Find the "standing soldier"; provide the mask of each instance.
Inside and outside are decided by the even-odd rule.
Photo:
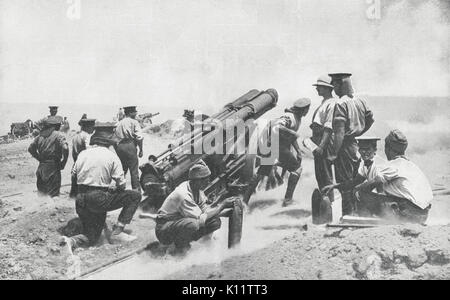
[[[340,98],[336,103],[333,121],[334,140],[337,157],[335,161],[336,175],[336,181],[339,183],[346,182],[353,179],[358,166],[359,159],[358,154],[358,146],[355,138],[360,136],[367,132],[374,123],[373,114],[367,105],[365,101],[355,96],[349,73],[336,73],[330,74],[336,95]],[[343,215],[347,215],[352,214],[355,208],[354,201],[351,191],[347,191],[341,190],[342,198],[342,211]]]
[[[332,161],[336,158],[333,146],[333,128],[332,126],[336,100],[332,97],[333,86],[331,83],[331,77],[325,75],[319,78],[313,86],[315,86],[319,96],[323,97],[322,102],[313,115],[312,123],[310,127],[312,131],[312,141],[318,146],[314,151],[315,176],[320,190],[326,186],[333,184],[332,171]]]
[[[95,132],[91,138],[91,147],[80,153],[76,162],[72,170],[72,176],[76,178],[78,186],[78,192],[76,200],[76,211],[82,223],[83,233],[70,238],[63,237],[64,241],[72,248],[93,246],[97,243],[105,226],[107,212],[123,208],[114,227],[109,240],[113,244],[133,241],[137,238],[124,232],[124,227],[130,223],[138,207],[141,197],[140,192],[129,190],[125,190],[126,183],[120,160],[114,152],[108,148],[115,143],[113,130],[115,125],[108,123],[98,123],[95,127]],[[117,185],[111,187],[113,179]]]
[[[300,127],[302,117],[306,116],[310,108],[311,100],[307,98],[302,98],[296,101],[295,100],[293,107],[286,109],[284,115],[270,124],[268,129],[279,139],[278,152],[278,161],[273,165],[261,165],[258,170],[257,174],[251,181],[244,195],[244,202],[248,203],[251,196],[257,187],[259,183],[265,176],[269,176],[274,166],[280,166],[284,169],[290,172],[288,183],[284,199],[282,205],[285,206],[292,204],[293,200],[293,194],[301,175],[302,169],[301,165],[302,159],[300,149],[297,140],[299,136],[297,133]],[[295,149],[296,155],[292,151],[293,147]]]
[[[139,180],[139,166],[138,155],[140,159],[143,155],[143,136],[139,122],[135,119],[137,115],[136,106],[124,107],[125,117],[118,124],[115,133],[118,143],[116,147],[116,152],[121,161],[125,175],[129,169],[130,172],[132,188],[135,190],[141,191]],[[139,155],[137,152],[137,146],[139,149]]]
[[[61,125],[60,120],[54,116],[50,116],[45,120],[43,128],[39,134],[28,148],[29,153],[40,162],[36,173],[37,179],[37,188],[39,193],[54,197],[59,196],[61,184],[61,170],[63,170],[67,162],[69,154],[69,150],[68,145],[64,136],[59,130]]]
[[[90,136],[94,131],[95,119],[90,119],[86,118],[82,118],[79,122],[81,129],[72,139],[72,155],[74,163],[76,162],[79,154],[84,150],[86,150],[90,143]],[[70,197],[76,197],[77,192],[77,188],[76,177],[72,182],[71,190],[70,193]]]
[[[49,112],[51,114],[37,122],[36,123],[36,127],[40,130],[42,130],[44,126],[44,124],[47,118],[51,117],[55,117],[59,122],[62,126],[64,118],[58,115],[57,116],[58,110],[58,106],[49,106]]]

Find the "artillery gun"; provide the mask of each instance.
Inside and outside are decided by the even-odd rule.
[[[160,207],[166,196],[180,184],[188,179],[188,172],[191,167],[201,160],[207,164],[211,171],[211,182],[205,190],[210,205],[214,206],[229,197],[236,197],[235,206],[230,212],[229,221],[228,246],[232,247],[239,243],[241,237],[243,216],[242,195],[248,183],[254,174],[258,161],[256,153],[250,153],[250,128],[256,125],[256,120],[265,113],[277,105],[278,95],[275,89],[264,91],[252,90],[227,105],[219,112],[201,122],[188,123],[188,131],[174,144],[169,145],[168,149],[156,157],[150,168],[141,167],[144,177],[147,171],[152,172],[157,176],[150,176],[148,180],[140,180],[147,197],[143,202],[152,202],[156,209]],[[229,151],[208,152],[202,147],[205,141],[220,140]],[[234,126],[240,122],[245,122],[244,130],[234,130]],[[231,127],[235,133],[230,136],[225,134]],[[244,145],[244,151],[235,151],[238,147]],[[223,130],[218,130],[219,126]]]
[[[149,125],[152,125],[153,123],[151,119],[154,117],[159,115],[160,113],[158,112],[153,114],[151,113],[149,113],[139,114],[136,119],[137,119],[141,126],[143,128]]]
[[[13,138],[20,138],[28,136],[32,133],[35,128],[34,122],[29,119],[28,120],[22,123],[12,123],[10,127],[10,133]]]

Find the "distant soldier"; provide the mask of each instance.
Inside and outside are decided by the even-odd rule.
[[[311,100],[306,98],[302,98],[294,102],[294,105],[290,108],[285,110],[285,114],[281,117],[271,122],[268,129],[279,139],[279,149],[274,150],[278,152],[278,161],[273,163],[275,165],[261,165],[258,170],[257,174],[251,181],[244,196],[244,202],[248,203],[251,196],[253,194],[259,183],[263,178],[269,176],[274,166],[280,166],[290,172],[288,183],[284,199],[282,205],[285,206],[292,204],[293,200],[293,194],[301,175],[302,169],[302,159],[300,149],[297,140],[299,136],[297,133],[300,127],[302,117],[306,116],[310,108]],[[295,155],[292,151],[292,147],[296,151]]]
[[[337,156],[334,162],[336,170],[336,181],[339,183],[351,180],[354,176],[357,169],[359,160],[357,143],[355,138],[360,136],[369,130],[374,122],[373,114],[367,105],[365,101],[355,96],[349,73],[337,73],[330,74],[336,95],[341,98],[336,102],[333,121],[334,141],[335,149]],[[351,192],[347,191],[341,191],[342,195],[342,211],[343,215],[351,215],[356,207]]]
[[[64,117],[64,118],[61,130],[64,133],[68,133],[70,130],[70,125],[68,120],[67,117]]]
[[[91,119],[85,118],[87,119],[82,119],[79,121],[80,127],[81,125],[80,131],[75,134],[72,140],[72,156],[75,163],[77,159],[79,154],[84,150],[88,148],[90,144],[90,137],[94,131],[95,121],[97,120],[93,119]]]
[[[74,163],[76,162],[78,157],[81,152],[89,147],[90,143],[90,137],[94,130],[95,123],[95,119],[89,119],[85,118],[80,120],[79,123],[81,127],[80,131],[76,133],[72,140],[72,155]],[[72,185],[70,193],[70,197],[76,197],[77,189],[76,178],[72,181]]]
[[[115,131],[115,135],[118,142],[116,148],[116,152],[122,163],[123,168],[125,175],[129,169],[130,171],[132,188],[139,191],[141,190],[139,180],[139,165],[138,156],[143,157],[143,136],[139,122],[136,119],[137,113],[136,106],[124,107],[125,117],[118,123]],[[139,154],[137,154],[137,148],[139,148]]]
[[[82,223],[83,233],[70,238],[63,237],[65,241],[73,249],[79,247],[87,247],[95,245],[98,241],[105,226],[107,212],[122,208],[121,212],[108,240],[113,244],[133,241],[137,237],[124,233],[125,226],[130,223],[138,207],[141,197],[140,193],[130,190],[125,190],[126,183],[120,160],[114,152],[108,148],[115,143],[113,130],[116,125],[108,123],[98,123],[95,128],[95,132],[91,138],[92,147],[81,152],[72,170],[72,176],[76,177],[78,186],[78,192],[76,200],[76,211]],[[115,186],[111,186],[113,179],[115,182]]]
[[[125,118],[125,116],[124,109],[122,108],[120,108],[118,113],[117,116],[117,120],[120,121]]]
[[[36,173],[37,179],[37,188],[40,193],[54,197],[60,195],[61,179],[61,170],[63,170],[67,162],[69,154],[69,149],[64,135],[59,132],[60,126],[61,126],[60,119],[53,116],[46,119],[42,130],[29,147],[28,150],[33,157],[39,161],[39,165]]]
[[[81,118],[78,123],[78,124],[81,128],[82,124],[82,120],[84,119],[87,119],[87,114],[85,113],[84,112]]]
[[[62,116],[57,115],[58,111],[58,106],[49,106],[49,111],[50,115],[47,116],[47,117],[40,120],[36,123],[36,127],[37,126],[39,130],[42,130],[44,126],[45,120],[49,117],[54,117],[59,121],[60,125],[62,125],[64,120]]]

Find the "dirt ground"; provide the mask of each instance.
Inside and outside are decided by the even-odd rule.
[[[276,242],[265,248],[248,254],[229,258],[220,263],[194,266],[166,277],[166,279],[184,279],[203,280],[210,279],[233,280],[263,280],[304,279],[308,280],[327,279],[331,280],[350,279],[450,279],[450,226],[424,227],[420,226],[397,226],[356,230],[326,229],[322,227],[316,227],[306,231],[300,232]]]
[[[6,144],[0,145],[0,236],[0,279],[64,279],[73,277],[146,245],[154,239],[153,229],[154,225],[152,221],[136,218],[128,228],[135,235],[139,236],[139,240],[125,246],[108,244],[104,238],[100,241],[100,247],[93,247],[86,250],[78,249],[72,255],[63,247],[59,246],[60,235],[57,231],[76,215],[73,200],[68,197],[70,189],[70,169],[73,164],[71,157],[62,173],[62,185],[61,194],[59,198],[38,197],[36,192],[35,179],[35,173],[38,163],[28,154],[27,149],[32,139]],[[117,219],[118,211],[108,214],[108,222],[110,226]]]
[[[172,279],[450,279],[450,228],[449,224],[450,208],[450,153],[441,138],[441,146],[423,151],[413,151],[410,156],[423,170],[431,182],[435,197],[427,226],[399,226],[354,230],[334,230],[310,224],[310,196],[315,184],[312,162],[308,155],[304,159],[304,171],[299,187],[296,191],[297,204],[286,210],[280,210],[278,200],[284,192],[283,188],[256,197],[253,211],[246,217],[243,242],[239,250],[227,251],[224,245],[213,248],[204,248],[194,243],[192,255],[183,260],[169,260],[157,261],[151,257],[143,256],[121,264],[92,278],[99,279],[119,277],[129,279],[167,278]],[[31,139],[13,143],[0,145],[0,279],[64,279],[71,278],[118,258],[155,240],[153,220],[135,218],[129,228],[139,238],[136,242],[126,245],[110,245],[103,240],[98,247],[76,250],[73,256],[57,244],[60,236],[58,229],[75,216],[73,200],[69,199],[70,168],[73,163],[70,158],[62,176],[63,180],[62,196],[55,199],[36,196],[35,173],[38,163],[26,152]],[[160,153],[170,142],[156,134],[146,140],[145,155]],[[108,215],[109,224],[115,221],[118,211]]]

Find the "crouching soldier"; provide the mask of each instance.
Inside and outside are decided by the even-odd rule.
[[[140,166],[141,173],[140,182],[142,188],[144,192],[145,199],[140,204],[143,211],[159,210],[164,201],[167,196],[167,186],[161,169],[156,166],[155,163],[157,159],[153,154],[148,157],[148,162]]]
[[[306,116],[309,111],[311,101],[307,98],[303,98],[296,101],[292,107],[285,110],[285,114],[281,117],[273,122],[273,126],[269,123],[269,128],[279,141],[279,147],[274,151],[278,151],[277,160],[274,165],[266,164],[260,166],[256,176],[251,181],[244,195],[243,201],[248,204],[250,198],[256,189],[259,183],[265,176],[269,176],[274,166],[279,166],[290,172],[288,183],[284,199],[282,205],[287,206],[293,203],[293,194],[301,175],[302,169],[302,159],[300,149],[297,140],[299,136],[297,133],[300,127],[302,117]],[[296,151],[295,155],[292,151],[292,147]]]
[[[206,203],[207,198],[203,191],[209,183],[210,169],[202,162],[195,165],[189,170],[188,181],[182,183],[167,197],[159,211],[156,220],[155,232],[159,242],[165,245],[175,244],[175,251],[173,254],[184,255],[190,248],[190,243],[216,231],[221,227],[220,216],[226,216],[226,209],[234,207],[234,198],[227,199],[217,206],[213,208],[207,206]]]
[[[72,176],[76,176],[78,187],[78,194],[76,200],[76,211],[82,223],[83,233],[69,238],[63,237],[64,241],[70,245],[72,249],[79,247],[93,246],[97,243],[105,226],[107,212],[123,208],[109,238],[110,243],[132,242],[136,237],[129,235],[124,232],[124,227],[130,223],[138,207],[141,197],[139,192],[132,190],[125,190],[126,183],[122,166],[120,160],[114,152],[108,148],[114,144],[113,131],[115,126],[108,123],[100,123],[95,126],[95,133],[92,135],[90,144],[93,146],[81,152],[72,170]],[[110,186],[113,179],[115,182],[115,186]]]
[[[358,214],[366,216],[376,215],[384,218],[403,222],[420,223],[424,223],[427,219],[433,196],[430,185],[426,177],[420,169],[404,155],[408,144],[406,137],[398,130],[392,130],[385,140],[385,153],[388,160],[385,164],[376,165],[367,171],[367,180],[362,183],[356,179],[350,185],[358,185],[355,187],[356,193]],[[362,156],[364,160],[364,154],[361,150]],[[372,192],[375,188],[378,192]]]
[[[331,184],[324,187],[321,191],[323,195],[327,195],[332,189],[336,188],[344,192],[371,191],[375,189],[379,192],[382,192],[381,186],[375,183],[374,180],[378,174],[378,170],[387,162],[385,160],[376,154],[377,150],[377,142],[381,139],[376,137],[359,137],[356,138],[358,145],[358,150],[361,156],[361,160],[357,174],[353,179],[336,184]],[[356,203],[356,213],[361,216],[371,216],[370,212],[365,211],[364,208]],[[323,220],[319,224],[330,220]],[[328,211],[332,211],[330,207]]]
[[[357,194],[359,204],[362,208],[375,214],[389,218],[393,218],[398,221],[412,223],[425,223],[427,219],[433,197],[432,190],[428,180],[419,167],[409,160],[405,155],[408,144],[407,138],[398,130],[392,130],[385,139],[385,153],[388,161],[383,168],[377,168],[377,175],[374,180],[362,184],[370,187],[379,185],[383,194],[371,192],[363,187]]]
[[[40,162],[36,172],[37,180],[37,187],[39,194],[48,195],[51,197],[56,197],[60,195],[61,181],[61,170],[63,170],[67,162],[69,154],[69,150],[68,145],[64,136],[59,130],[61,125],[60,119],[50,115],[43,123],[43,128],[28,149],[29,153]]]

